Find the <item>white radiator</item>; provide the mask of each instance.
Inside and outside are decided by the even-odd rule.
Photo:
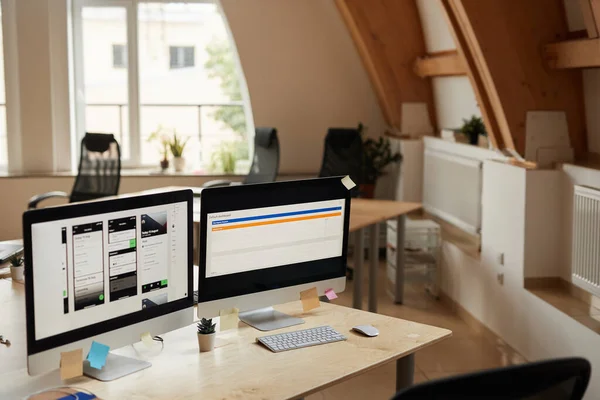
[[[577,286],[597,296],[600,296],[600,191],[595,189],[576,185],[574,190],[573,209],[572,259],[572,283]]]
[[[481,214],[482,166],[484,160],[499,157],[495,152],[474,146],[448,142],[440,139],[425,137],[423,200],[425,210],[468,232],[479,234],[481,227]]]

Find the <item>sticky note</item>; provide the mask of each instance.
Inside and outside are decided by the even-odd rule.
[[[300,292],[300,297],[302,304],[304,313],[316,308],[320,307],[320,302],[318,297],[318,293],[316,287]]]
[[[146,332],[141,335],[141,341],[148,347],[153,347],[154,342],[150,333],[148,332]]]
[[[338,297],[332,288],[325,290],[325,295],[329,300],[333,300],[338,298]]]
[[[91,367],[97,369],[101,369],[105,365],[108,354],[110,349],[109,346],[93,341],[89,352],[87,358],[89,362]]]
[[[239,308],[231,308],[229,309],[224,309],[219,311],[220,319],[220,332],[225,331],[230,329],[234,329],[238,327],[239,313]]]
[[[349,190],[350,190],[356,186],[356,185],[351,178],[348,175],[341,179],[342,184]]]
[[[78,377],[83,375],[83,353],[82,349],[79,349],[68,352],[61,352],[60,369],[61,380],[66,380],[72,378]]]

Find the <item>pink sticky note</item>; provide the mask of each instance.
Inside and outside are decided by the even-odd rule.
[[[330,300],[337,299],[338,297],[334,291],[334,290],[330,288],[325,291],[325,296]]]

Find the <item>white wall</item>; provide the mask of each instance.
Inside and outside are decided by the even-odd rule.
[[[584,97],[586,118],[587,135],[589,152],[600,154],[600,113],[597,111],[600,110],[600,69],[597,68],[593,69],[587,69],[583,70]],[[585,30],[585,26],[579,0],[564,0],[568,26],[570,31],[576,31]]]
[[[353,128],[361,121],[368,126],[370,135],[379,135],[383,133],[385,125],[374,91],[347,29],[343,22],[333,0],[221,0],[235,40],[250,94],[256,126],[276,126],[281,138],[281,172],[317,172],[321,162],[323,141],[328,127],[344,126]]]
[[[454,77],[436,77],[432,79],[437,126],[441,129],[447,128],[452,129],[461,127],[464,119],[468,119],[474,115],[481,117],[481,112],[478,106],[474,92],[468,77],[464,76]],[[433,0],[417,0],[417,5],[424,34],[425,42],[428,53],[456,50],[456,46],[454,42],[450,28],[446,20],[445,13],[439,1]]]
[[[558,184],[560,171],[530,171],[497,162],[485,162],[483,176],[482,252],[480,261],[473,259],[451,243],[445,242],[443,247],[442,278],[441,287],[443,291],[520,353],[528,360],[575,356],[583,356],[592,363],[592,376],[586,399],[599,399],[600,393],[600,335],[524,289],[524,276],[544,276],[538,272],[545,268],[552,271],[561,260],[552,262],[551,256],[557,257],[553,247],[565,248],[557,244],[557,236],[547,237],[548,232],[560,233],[561,215],[555,215],[555,200],[547,197],[560,198],[563,186]],[[547,264],[543,264],[543,260],[532,260],[536,267],[532,270],[528,260],[530,251],[535,254],[550,252],[545,256]],[[589,182],[591,178],[598,184],[598,171],[593,177],[582,170],[577,178]],[[496,279],[499,273],[504,274],[503,285]],[[500,262],[500,254],[504,254],[504,266]],[[539,234],[537,240],[530,239]],[[536,205],[541,209],[535,210]]]

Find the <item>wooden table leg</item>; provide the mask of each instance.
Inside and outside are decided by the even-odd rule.
[[[360,229],[354,232],[354,268],[353,279],[354,283],[353,300],[353,308],[358,309],[362,309],[362,289],[363,278],[362,280],[363,272],[364,242],[363,231],[364,229]]]
[[[396,271],[395,294],[395,303],[402,304],[404,295],[405,259],[404,245],[405,239],[405,215],[401,215],[397,217],[397,227],[396,234],[397,238],[396,249]]]
[[[397,360],[396,365],[396,391],[399,391],[408,387],[412,385],[414,377],[414,354],[411,354]]]
[[[378,241],[379,231],[378,232],[379,225],[376,223],[372,225],[371,224],[369,232],[370,237],[369,256],[370,260],[369,277],[368,311],[375,313],[377,312],[377,277],[379,257]]]

